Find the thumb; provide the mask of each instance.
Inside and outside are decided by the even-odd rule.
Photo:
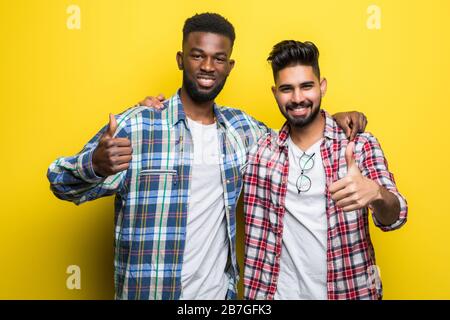
[[[109,121],[108,130],[107,128],[106,134],[112,138],[113,137],[115,132],[117,129],[117,122],[115,117],[111,112],[109,115]]]
[[[349,171],[352,167],[356,166],[356,164],[353,153],[354,153],[354,148],[355,144],[354,141],[350,141],[347,146],[346,148],[345,155],[347,166],[347,170]]]

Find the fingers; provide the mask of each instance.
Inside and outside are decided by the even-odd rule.
[[[104,170],[107,172],[107,175],[111,175],[129,168],[130,161],[132,160],[132,155],[127,154],[129,155],[112,155],[108,158],[107,165]]]
[[[354,140],[356,136],[358,133],[362,133],[364,132],[368,122],[366,117],[363,113],[357,112],[352,112],[350,116],[351,117],[352,129],[351,133],[349,137],[349,140]]]
[[[356,136],[359,132],[363,132],[361,130],[361,124],[362,115],[364,114],[355,111],[351,113],[352,125],[352,131],[350,136],[350,140],[354,140]]]
[[[351,122],[351,131],[349,136],[349,140],[351,141],[354,140],[359,130],[359,117],[357,112],[353,112],[350,114]]]
[[[118,147],[120,148],[116,148],[113,152],[113,155],[118,156],[131,156],[133,151],[131,147]]]
[[[157,96],[159,97],[148,96],[144,101],[140,102],[140,105],[144,105],[143,106],[155,108],[159,110],[160,109],[163,107],[162,101],[166,100],[165,99],[164,95],[161,94]]]
[[[329,188],[329,192],[332,194],[333,194],[346,187],[348,183],[348,180],[345,176],[344,178],[337,181],[331,184]]]
[[[362,115],[359,119],[359,133],[363,133],[365,130],[366,125],[365,124],[365,117],[362,113]]]
[[[112,168],[112,172],[110,173],[114,174],[128,169],[129,167],[129,162],[125,163],[118,165],[114,165]]]
[[[349,135],[349,140],[352,141],[354,140],[358,132],[358,127],[355,125],[354,124]]]
[[[144,100],[140,102],[140,105],[147,106],[147,107],[151,107],[153,106],[153,102],[152,102],[154,98],[155,97],[147,96]]]
[[[341,208],[344,209],[344,208],[348,208],[349,206],[353,206],[357,205],[357,201],[352,197],[346,197],[336,202],[336,205]]]
[[[349,188],[344,188],[339,190],[338,191],[331,194],[331,196],[332,200],[336,202],[346,198],[352,195],[354,193],[350,191]]]
[[[131,141],[127,138],[115,138],[108,140],[107,146],[110,147],[130,147],[131,145]]]
[[[360,209],[362,208],[362,206],[356,203],[354,204],[350,204],[346,206],[342,207],[342,209],[344,212],[348,212]]]
[[[108,147],[106,152],[108,157],[113,157],[127,155],[132,155],[133,150],[132,149],[131,147],[122,147],[114,146],[110,146]]]
[[[352,130],[351,129],[351,119],[349,118],[347,118],[346,121],[347,126],[345,128],[345,133],[347,137],[350,137],[351,135]]]
[[[358,196],[355,192],[354,188],[350,186],[345,186],[347,187],[342,188],[335,192],[331,193],[331,188],[330,186],[330,191],[332,200],[336,202],[336,206],[340,208],[344,211],[351,211],[362,208],[362,207],[358,202]]]
[[[115,164],[117,165],[121,165],[127,163],[128,163],[132,160],[132,156],[130,155],[121,155],[116,158],[116,160]]]

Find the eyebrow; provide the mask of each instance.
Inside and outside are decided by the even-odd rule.
[[[279,89],[288,88],[290,88],[294,86],[295,85],[289,84],[283,84],[279,86]],[[303,82],[299,85],[301,86],[310,85],[314,85],[315,82],[313,81],[305,81],[307,82]]]
[[[190,52],[192,52],[196,51],[201,53],[205,53],[205,51],[199,48],[195,47],[191,48]],[[218,52],[213,55],[216,56],[223,55],[227,57],[228,56],[226,52]]]

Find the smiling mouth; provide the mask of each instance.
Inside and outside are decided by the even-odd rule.
[[[214,86],[216,80],[215,77],[203,75],[200,75],[196,77],[197,83],[200,87],[208,89]]]
[[[288,107],[287,109],[288,113],[292,115],[293,116],[306,116],[311,108],[311,106],[296,106],[294,107]]]

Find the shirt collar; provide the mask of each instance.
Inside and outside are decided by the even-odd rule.
[[[165,102],[167,104],[168,110],[169,121],[172,127],[179,122],[183,120],[186,124],[186,117],[180,95],[181,89],[178,89],[177,93],[170,98]],[[213,105],[214,114],[218,123],[225,126],[225,120],[222,114],[221,109],[215,102]]]
[[[325,119],[325,126],[323,134],[324,137],[333,140],[339,140],[339,133],[340,129],[335,121],[328,112],[322,109],[320,113]],[[286,121],[280,130],[278,135],[277,144],[281,147],[286,147],[288,139],[290,130],[290,126],[287,121]]]
[[[324,137],[329,139],[332,140],[339,140],[339,134],[341,130],[334,119],[327,111],[323,110],[321,110],[322,115],[325,117]]]

